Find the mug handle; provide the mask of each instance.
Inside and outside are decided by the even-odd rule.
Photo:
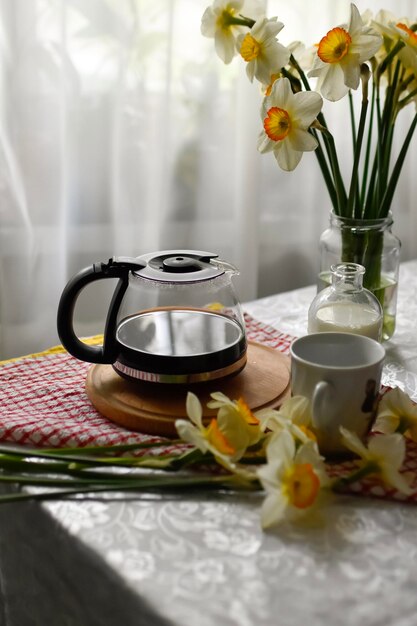
[[[327,381],[320,381],[315,386],[312,397],[312,423],[315,428],[325,430],[332,426],[333,419],[335,416],[334,402],[336,395],[334,386]]]

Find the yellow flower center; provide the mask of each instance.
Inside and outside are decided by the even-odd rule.
[[[217,422],[216,418],[213,418],[210,423],[210,424],[206,430],[206,438],[220,453],[228,455],[233,455],[236,451],[235,449],[226,438],[219,428]]]
[[[281,141],[288,135],[291,129],[291,121],[288,113],[286,110],[276,107],[272,107],[267,113],[267,118],[264,119],[264,128],[267,135],[272,141]]]
[[[344,29],[340,27],[336,27],[327,33],[321,40],[318,47],[318,55],[321,60],[326,63],[339,63],[347,53],[351,42],[351,38],[348,32]]]
[[[316,499],[320,486],[320,482],[311,464],[306,463],[296,465],[289,471],[284,482],[284,487],[287,496],[291,504],[297,508],[303,509],[312,505]]]
[[[412,30],[406,25],[403,23],[399,23],[398,22],[397,27],[398,28],[404,31],[404,32],[408,34],[408,43],[414,47],[417,47],[417,33]]]
[[[240,53],[244,60],[248,62],[253,60],[257,58],[260,52],[260,45],[249,33],[245,35],[240,48]]]
[[[257,417],[253,414],[250,408],[245,401],[240,397],[237,402],[237,406],[239,413],[247,423],[249,425],[259,425],[259,421]]]

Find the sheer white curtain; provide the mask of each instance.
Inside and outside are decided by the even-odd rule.
[[[242,301],[315,281],[318,236],[326,225],[330,203],[313,154],[305,155],[299,167],[291,174],[281,173],[271,155],[258,155],[255,142],[260,128],[259,108],[261,97],[257,85],[248,83],[242,63],[224,66],[214,53],[213,41],[200,36],[200,19],[209,0],[0,0],[0,359],[39,350],[58,342],[55,319],[59,296],[68,278],[81,268],[114,255],[137,255],[154,250],[183,247],[214,251],[241,268],[238,289]],[[347,19],[349,0],[285,1],[269,1],[268,15],[277,15],[286,25],[279,38],[285,45],[298,38],[309,44],[316,41],[331,27]],[[417,151],[415,138],[393,207],[397,233],[403,241],[403,258],[417,257],[416,179]],[[77,311],[77,330],[85,335],[102,331],[110,286],[92,286],[82,295]],[[346,103],[338,103],[327,116],[344,138],[347,116]],[[415,18],[414,0],[386,0],[383,8]],[[382,8],[373,0],[357,0],[359,10]]]

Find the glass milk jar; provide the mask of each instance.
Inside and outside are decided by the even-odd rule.
[[[363,277],[366,269],[361,265],[353,263],[339,263],[331,266],[331,275],[332,281],[330,286],[318,293],[312,302],[308,314],[308,333],[336,331],[364,335],[379,341],[381,340],[383,315],[381,306],[377,298],[368,290],[363,287]]]

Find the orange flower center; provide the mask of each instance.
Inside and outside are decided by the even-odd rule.
[[[348,52],[351,42],[351,38],[348,32],[344,29],[340,27],[336,27],[327,33],[321,40],[318,47],[318,55],[321,60],[326,63],[339,63]]]
[[[257,58],[260,52],[260,45],[249,33],[245,35],[241,45],[240,53],[244,60],[248,62],[253,60]]]
[[[408,36],[408,43],[414,47],[417,47],[417,34],[406,25],[403,23],[398,23],[396,27],[404,31]]]
[[[264,128],[267,135],[272,141],[281,141],[288,135],[291,129],[291,121],[288,113],[286,110],[276,107],[272,107],[267,113],[267,118],[264,119]]]
[[[259,421],[257,417],[253,414],[250,408],[245,401],[240,397],[237,402],[237,406],[239,413],[247,423],[249,425],[259,425]]]
[[[235,449],[226,438],[219,428],[217,422],[217,421],[214,417],[206,430],[206,438],[220,453],[228,455],[233,455],[236,451]]]
[[[314,471],[313,466],[308,463],[295,465],[289,472],[286,478],[285,485],[288,498],[292,505],[298,508],[304,509],[312,505],[316,499],[320,486],[320,482],[318,477]]]

